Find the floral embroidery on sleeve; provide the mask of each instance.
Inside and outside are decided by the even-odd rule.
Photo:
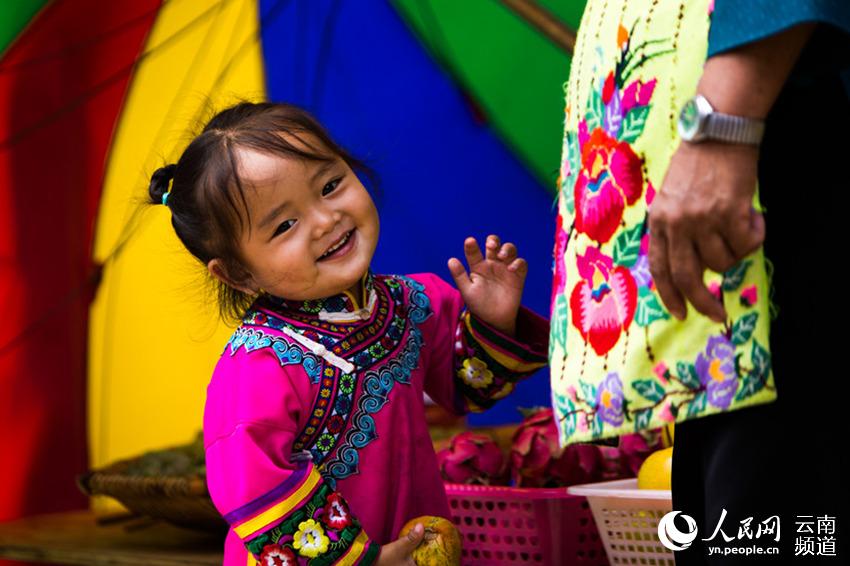
[[[359,522],[351,513],[343,497],[328,486],[311,462],[304,462],[279,486],[244,506],[227,514],[225,518],[260,564],[306,564],[315,565],[346,564],[370,564],[375,560],[381,547],[369,539]]]
[[[506,336],[479,320],[468,312],[464,312],[461,317],[455,335],[455,369],[459,389],[472,411],[481,411],[491,406],[498,400],[506,396],[514,389],[516,382],[531,375],[547,363],[546,347],[541,350]],[[528,316],[527,312],[522,310],[520,316]],[[547,327],[544,332],[548,333],[548,325],[542,324]]]

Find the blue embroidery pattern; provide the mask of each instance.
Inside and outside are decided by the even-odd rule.
[[[321,359],[309,352],[305,352],[298,344],[290,343],[281,337],[268,334],[259,329],[240,326],[231,337],[225,349],[225,353],[229,348],[231,357],[242,347],[248,353],[261,349],[271,348],[281,365],[301,364],[313,384],[318,383],[321,373]]]
[[[359,450],[371,443],[377,436],[373,415],[382,409],[387,402],[391,391],[396,383],[409,384],[411,374],[418,365],[422,343],[422,335],[418,325],[426,320],[432,313],[429,299],[424,291],[424,285],[407,277],[394,276],[408,288],[408,306],[407,319],[410,323],[407,340],[400,352],[379,369],[366,370],[362,376],[362,393],[358,401],[356,411],[352,417],[351,424],[333,457],[322,466],[322,476],[334,488],[337,481],[358,472]],[[390,289],[397,292],[402,290],[401,285],[389,278],[385,281]],[[399,318],[402,328],[391,327],[403,333],[404,319]]]
[[[308,425],[294,445],[295,449],[309,448],[314,464],[321,465],[343,439],[345,431],[350,429],[354,399],[355,385],[364,380],[364,374],[346,374],[335,368],[326,368],[319,395]],[[332,349],[361,368],[376,367],[389,356],[396,353],[405,334],[405,301],[404,288],[395,281],[389,280],[378,286],[379,298],[376,308],[379,312],[372,323],[349,335],[347,339]],[[354,348],[361,350],[351,354]],[[324,471],[326,477],[332,477]]]

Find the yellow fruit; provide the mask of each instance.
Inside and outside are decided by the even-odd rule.
[[[638,489],[652,489],[667,490],[671,489],[672,455],[674,448],[670,447],[652,453],[644,462],[639,470],[638,477]]]
[[[411,520],[404,525],[399,534],[399,538],[403,537],[418,523],[422,523],[425,529],[424,537],[413,553],[412,557],[417,566],[460,566],[461,550],[461,537],[455,526],[445,518],[433,516],[422,516]]]

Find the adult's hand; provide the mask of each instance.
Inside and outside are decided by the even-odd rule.
[[[719,273],[726,271],[763,244],[765,233],[764,217],[751,207],[756,186],[758,150],[750,146],[713,143],[691,144],[683,141],[674,154],[660,191],[650,207],[649,216],[650,243],[649,252],[650,269],[661,299],[673,315],[680,319],[686,318],[686,300],[698,311],[718,322],[726,320],[726,312],[721,302],[708,290],[703,281],[703,275],[706,268]]]
[[[704,269],[723,272],[762,245],[765,233],[764,218],[752,209],[752,199],[756,185],[758,153],[757,148],[741,145],[713,143],[691,144],[683,141],[674,154],[661,188],[649,210],[650,245],[649,250],[650,270],[661,298],[671,314],[684,320],[687,300],[700,312],[719,322],[726,319],[725,309],[703,284]],[[717,112],[763,119],[768,114],[802,49],[815,27],[812,23],[798,25],[766,38],[712,57],[706,63],[696,91],[705,96]]]

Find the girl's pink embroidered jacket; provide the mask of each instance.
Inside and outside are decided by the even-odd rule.
[[[208,485],[214,503],[231,527],[225,544],[225,565],[243,566],[257,559],[263,564],[371,564],[384,544],[394,540],[405,521],[420,515],[450,516],[425,418],[423,392],[443,406],[457,413],[483,410],[511,392],[516,382],[543,366],[547,362],[548,321],[523,307],[518,314],[516,339],[504,335],[466,312],[459,292],[435,275],[383,276],[368,274],[363,282],[367,304],[361,308],[346,294],[315,301],[295,302],[264,296],[251,308],[225,348],[209,385],[204,421]]]

